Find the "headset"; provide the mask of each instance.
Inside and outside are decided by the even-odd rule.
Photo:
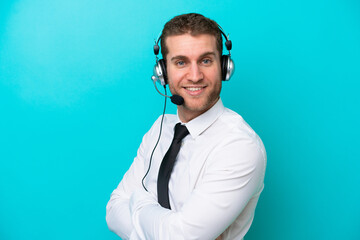
[[[221,60],[221,73],[222,79],[223,81],[227,81],[230,79],[234,72],[234,63],[232,59],[231,60],[231,55],[232,43],[226,35],[220,25],[218,25],[218,27],[221,33],[224,37],[226,41],[225,46],[229,53],[228,55],[222,55]],[[156,57],[156,63],[153,69],[154,74],[152,78],[154,80],[158,80],[162,86],[166,86],[168,82],[166,67],[166,64],[164,59],[159,59],[158,57],[159,51],[160,53],[160,48],[159,43],[162,35],[161,33],[157,40],[155,40],[155,45],[153,46],[153,50]]]

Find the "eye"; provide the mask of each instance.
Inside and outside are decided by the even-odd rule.
[[[180,67],[184,66],[185,64],[186,63],[182,60],[179,60],[178,62],[177,60],[175,64]]]
[[[206,58],[202,60],[202,63],[206,65],[208,65],[212,63],[212,60],[208,58]]]

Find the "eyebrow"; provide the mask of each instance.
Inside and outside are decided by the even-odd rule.
[[[178,55],[173,57],[169,60],[171,61],[179,59],[188,59],[188,57],[183,55]],[[199,58],[201,59],[202,58],[206,56],[207,56],[211,55],[216,56],[215,52],[208,51],[210,52],[206,52],[201,55],[200,56]]]

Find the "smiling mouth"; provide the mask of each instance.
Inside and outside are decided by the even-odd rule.
[[[192,91],[198,91],[204,88],[202,87],[189,87],[184,89],[187,89],[185,90]]]
[[[207,87],[203,86],[200,86],[202,87],[184,87],[184,88],[189,95],[194,96],[200,95],[204,90]]]

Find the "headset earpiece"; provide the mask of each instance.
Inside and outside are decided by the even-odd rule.
[[[222,55],[221,60],[221,68],[222,80],[225,80],[226,78],[226,72],[228,61],[228,57],[229,59],[228,55]]]
[[[167,79],[166,64],[164,60],[163,59],[159,59],[161,60],[158,60],[154,67],[153,72],[156,79],[159,80],[161,85],[164,86],[167,84]]]
[[[160,59],[158,62],[158,64],[160,67],[162,71],[163,75],[163,80],[164,84],[162,85],[164,85],[168,84],[167,77],[166,63],[164,59]]]
[[[234,69],[234,64],[232,60],[229,55],[222,55],[221,62],[221,66],[222,80],[224,81],[228,81],[231,77],[233,75]]]

